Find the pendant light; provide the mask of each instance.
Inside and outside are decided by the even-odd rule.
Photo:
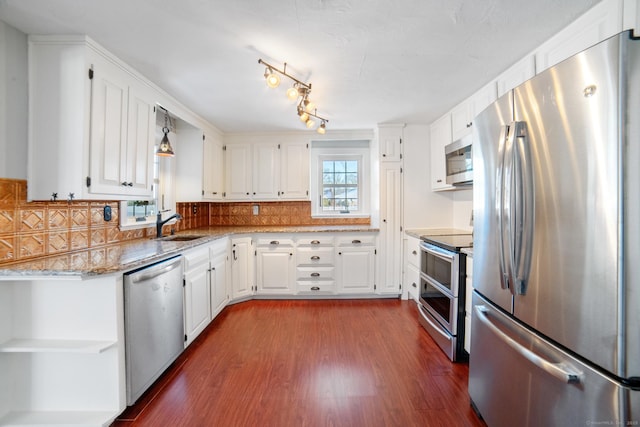
[[[169,157],[173,157],[175,154],[168,138],[168,134],[170,130],[168,126],[169,120],[168,113],[165,109],[165,124],[162,130],[163,134],[164,134],[156,152],[157,156]]]

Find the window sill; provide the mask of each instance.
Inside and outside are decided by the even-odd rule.
[[[311,217],[314,218],[365,218],[370,219],[370,214],[361,213],[357,213],[351,214],[312,214]]]

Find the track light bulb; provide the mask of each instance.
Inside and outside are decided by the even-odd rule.
[[[308,118],[309,120],[309,115],[308,113],[301,110],[299,113],[299,117],[302,122],[307,122]]]
[[[306,121],[306,124],[305,122],[307,128],[312,128],[314,126],[315,122],[310,118]]]
[[[316,106],[314,102],[307,100],[306,100],[305,104],[305,108],[307,112],[311,112],[315,110],[316,108]]]
[[[290,88],[289,88],[286,93],[289,100],[295,101],[298,98],[299,94],[299,92],[296,84]]]
[[[273,70],[269,69],[265,72],[266,81],[267,85],[271,88],[276,88],[279,86],[280,82],[280,78]]]
[[[323,120],[319,127],[318,126],[317,132],[320,134],[325,134],[326,132],[326,124],[324,120]]]

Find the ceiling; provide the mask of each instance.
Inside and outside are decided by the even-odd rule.
[[[28,34],[87,34],[191,109],[224,132],[285,131],[306,129],[297,118],[295,103],[287,100],[285,92],[289,85],[285,78],[278,89],[268,89],[263,78],[264,66],[258,64],[259,58],[281,69],[287,61],[287,72],[314,86],[310,97],[317,105],[317,114],[328,119],[328,129],[372,129],[379,123],[430,123],[488,82],[591,7],[600,0],[206,0],[0,0],[0,19]]]

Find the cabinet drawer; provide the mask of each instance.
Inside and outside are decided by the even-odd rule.
[[[209,247],[204,247],[202,248],[198,248],[184,253],[184,272],[188,271],[202,264],[209,262]]]
[[[335,294],[336,290],[335,286],[335,282],[333,280],[315,281],[303,281],[297,281],[297,294],[321,295],[326,294],[326,295]]]
[[[338,237],[338,241],[337,243],[339,247],[352,246],[375,246],[375,235],[350,235],[348,236],[342,236]]]
[[[297,239],[298,246],[309,246],[313,247],[326,246],[333,246],[334,242],[334,237],[329,235],[315,236],[303,236]]]
[[[420,267],[420,247],[419,249],[420,240],[416,238],[411,238],[411,237],[407,239],[407,251],[406,258],[408,263],[414,266],[419,269]]]
[[[334,279],[334,267],[332,266],[330,267],[326,266],[324,267],[297,267],[297,275],[296,273],[297,280],[311,280],[330,279]]]
[[[258,238],[256,242],[258,247],[293,247],[293,239],[289,238],[281,238],[277,236],[271,237],[262,237]]]
[[[316,247],[318,248],[311,247],[307,247],[301,248],[299,247],[297,251],[297,259],[298,265],[328,265],[326,264],[333,265],[335,254],[333,247]]]

